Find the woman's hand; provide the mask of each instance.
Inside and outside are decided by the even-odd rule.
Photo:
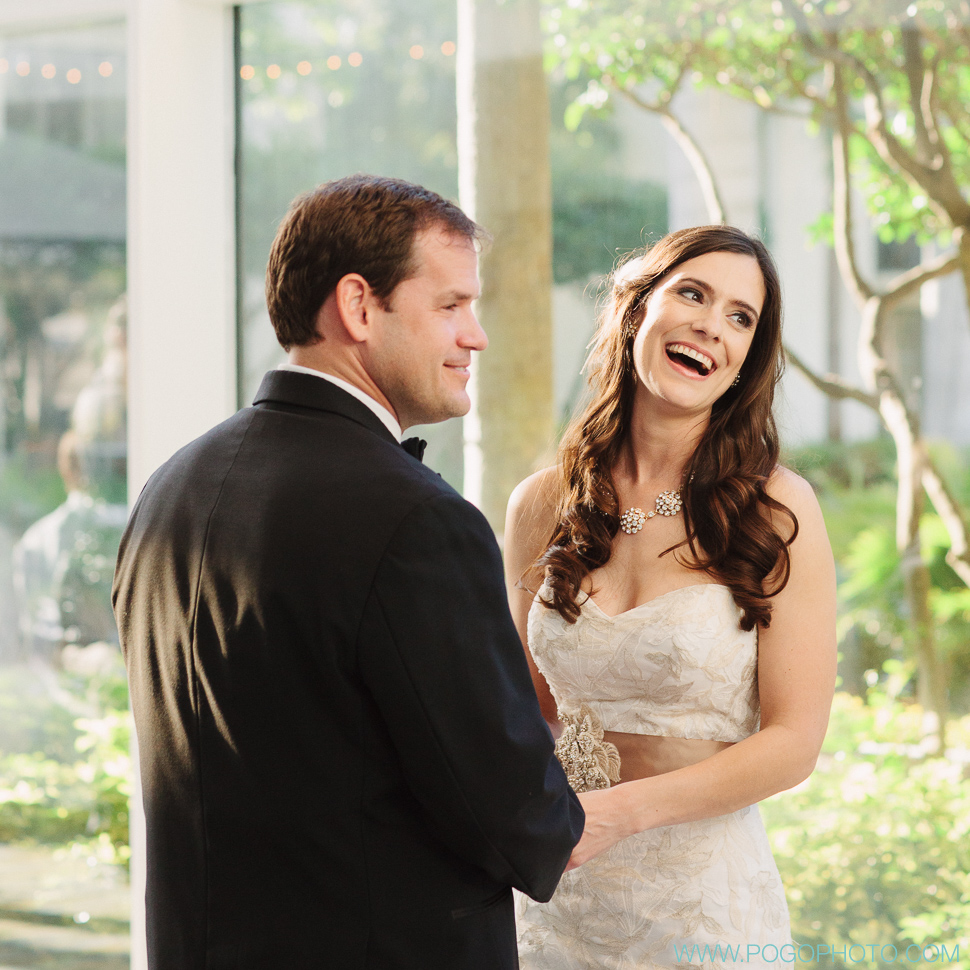
[[[613,845],[633,833],[629,828],[632,816],[622,786],[582,793],[578,796],[586,815],[585,825],[582,837],[573,850],[566,871],[574,869],[607,850]]]

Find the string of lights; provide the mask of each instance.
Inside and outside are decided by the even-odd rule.
[[[0,57],[0,75],[12,73],[22,78],[28,78],[36,67],[28,60],[20,60],[13,62],[6,58]],[[339,55],[330,55],[321,65],[332,71],[338,71],[345,63],[351,67],[360,67],[364,61],[364,56],[355,50],[346,56],[346,61]],[[39,73],[44,79],[53,80],[60,74],[58,66],[48,61],[39,67]],[[84,78],[84,73],[78,67],[72,67],[63,72],[64,77],[70,84],[79,84]],[[295,65],[295,71],[298,75],[307,76],[314,70],[314,64],[307,60],[302,60]],[[265,67],[265,75],[274,81],[283,75],[284,69],[278,64],[274,63]],[[97,74],[104,78],[110,77],[114,72],[114,67],[110,61],[102,61],[97,68]],[[408,54],[413,60],[422,60],[427,52],[422,45],[416,44],[410,47]],[[240,67],[240,77],[247,81],[255,78],[257,71],[253,65],[247,64]],[[440,52],[448,58],[456,53],[456,44],[450,40],[440,45]]]
[[[22,78],[28,78],[36,67],[28,60],[21,60],[12,62],[6,58],[0,57],[0,75],[12,73]],[[44,79],[51,80],[55,79],[59,73],[57,65],[48,61],[39,67],[39,73]],[[71,84],[79,84],[85,75],[78,67],[71,67],[64,72],[64,78]],[[97,68],[97,74],[103,78],[109,78],[114,72],[114,65],[108,60],[101,62]]]
[[[0,57],[0,75],[11,73],[23,78],[29,77],[36,68],[29,60],[20,60],[13,62],[6,58]],[[345,63],[351,67],[360,67],[364,61],[364,56],[355,50],[346,56],[346,61],[339,55],[330,55],[321,65],[332,71],[338,71]],[[60,74],[58,66],[48,61],[39,67],[39,73],[44,79],[53,80]],[[72,67],[63,72],[64,77],[70,84],[79,84],[85,75],[78,67]],[[303,77],[311,74],[315,65],[309,60],[302,60],[295,65],[295,72]],[[266,77],[274,80],[282,76],[284,70],[279,64],[273,63],[265,68]],[[114,67],[110,61],[102,61],[97,68],[97,74],[104,78],[110,77],[114,72]],[[427,52],[422,45],[416,44],[410,47],[408,54],[413,60],[422,60]],[[257,74],[256,68],[250,64],[245,64],[240,69],[240,75],[243,80],[252,80]],[[456,53],[456,44],[450,40],[440,45],[440,52],[448,58]]]
[[[337,71],[343,66],[344,62],[340,55],[332,54],[321,65],[332,71]],[[265,67],[265,75],[272,80],[279,79],[285,70],[278,63],[271,63]],[[311,74],[314,69],[313,63],[307,60],[302,60],[295,65],[295,72],[303,77]],[[251,64],[245,64],[240,67],[240,77],[245,81],[253,80],[257,74],[257,68]],[[363,55],[359,52],[355,51],[346,56],[346,64],[352,67],[360,67],[364,61]],[[425,58],[426,50],[422,45],[414,44],[408,51],[409,56],[416,61]],[[441,45],[440,50],[443,55],[447,57],[453,56],[456,52],[456,44],[451,41],[446,41]]]

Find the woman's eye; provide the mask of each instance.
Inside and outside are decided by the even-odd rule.
[[[693,288],[687,287],[680,290],[681,295],[696,302],[701,301],[701,295],[699,291]]]
[[[742,311],[739,311],[731,315],[740,328],[747,329],[753,325],[753,321],[750,315]]]

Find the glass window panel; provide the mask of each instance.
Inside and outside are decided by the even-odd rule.
[[[241,125],[240,233],[241,286],[241,405],[250,403],[264,372],[284,359],[267,316],[263,294],[266,259],[277,225],[292,198],[326,180],[361,171],[402,178],[424,185],[451,199],[457,199],[455,74],[456,4],[451,0],[329,0],[325,2],[248,4],[240,9],[238,42]],[[450,422],[443,426],[415,430],[429,439],[429,459],[454,485],[461,486],[460,423]]]
[[[128,966],[127,797],[129,786],[126,685],[110,604],[110,585],[119,538],[126,518],[125,299],[125,28],[120,24],[0,37],[0,903],[5,921],[0,946],[0,965],[33,966],[57,957],[59,967],[119,968]]]
[[[457,198],[455,73],[456,3],[450,0],[323,0],[319,2],[249,4],[240,9],[238,46],[241,119],[240,239],[241,255],[240,405],[249,403],[265,370],[283,359],[265,312],[263,287],[266,258],[276,226],[293,196],[325,180],[360,171],[398,176],[422,183],[451,198]],[[610,270],[617,255],[666,230],[667,220],[664,160],[653,148],[660,125],[590,114],[576,132],[565,128],[563,112],[589,81],[556,72],[549,78],[551,98],[551,157],[554,197],[555,361],[555,405],[557,416],[565,420],[582,389],[580,368],[593,325],[593,281]],[[427,461],[459,488],[463,480],[460,422],[416,430],[430,441]]]

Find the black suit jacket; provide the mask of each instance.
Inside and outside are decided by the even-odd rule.
[[[352,970],[499,970],[516,966],[510,886],[548,900],[583,827],[582,811],[555,758],[504,598],[499,551],[484,517],[436,475],[407,454],[370,410],[334,385],[314,376],[276,370],[265,377],[253,407],[243,410],[176,454],[154,474],[137,502],[121,546],[114,595],[138,738],[147,822],[149,959],[152,970]]]

